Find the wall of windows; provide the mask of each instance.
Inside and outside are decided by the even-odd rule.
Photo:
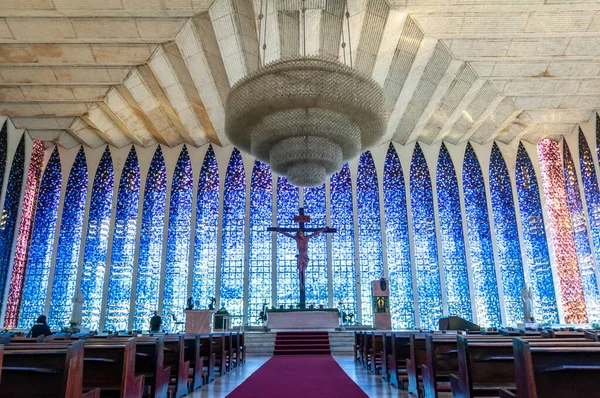
[[[535,321],[545,324],[574,319],[595,322],[600,318],[600,294],[594,236],[597,183],[597,157],[589,145],[589,127],[557,146],[551,143],[512,145],[409,145],[385,144],[349,162],[323,186],[301,189],[291,186],[286,179],[271,173],[270,167],[231,148],[205,147],[102,148],[46,149],[34,141],[34,157],[25,156],[28,138],[12,143],[0,235],[0,274],[10,292],[5,307],[5,325],[29,326],[38,315],[47,311],[52,327],[66,326],[71,316],[73,296],[79,288],[84,296],[83,325],[98,330],[146,329],[152,310],[162,313],[166,330],[177,331],[174,321],[183,321],[183,308],[189,293],[200,308],[206,308],[212,298],[234,316],[234,324],[260,325],[259,314],[263,306],[297,306],[299,297],[296,245],[291,238],[266,231],[269,226],[296,227],[293,218],[301,205],[312,219],[307,228],[330,226],[338,231],[310,239],[306,284],[307,305],[341,308],[349,323],[372,324],[370,284],[385,272],[391,291],[390,306],[394,328],[435,327],[442,314],[459,315],[487,326],[522,322],[521,289],[526,282],[533,290]],[[551,213],[549,203],[559,203],[562,188],[567,212]],[[569,248],[562,236],[564,227],[572,231],[573,256],[564,255]],[[560,320],[554,285],[560,286],[563,303]],[[566,287],[580,284],[582,302]],[[0,130],[0,164],[3,156]],[[18,217],[21,201],[24,215]],[[26,166],[30,175],[23,179]]]

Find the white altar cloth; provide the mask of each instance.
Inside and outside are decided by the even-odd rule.
[[[334,330],[339,327],[339,313],[335,311],[320,311],[316,310],[302,311],[283,311],[280,310],[272,312],[267,312],[267,328],[271,330]]]

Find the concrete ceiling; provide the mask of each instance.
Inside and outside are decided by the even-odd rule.
[[[302,40],[301,0],[0,0],[0,114],[10,116],[16,127],[28,129],[33,138],[56,143],[68,148],[83,144],[94,148],[107,144],[122,147],[132,143],[146,147],[158,143],[172,147],[182,143],[197,146],[210,142],[220,145],[229,144],[224,134],[224,105],[230,88],[235,82],[265,62],[300,54],[305,46],[307,54],[335,58],[367,74],[382,85],[389,101],[390,119],[385,139],[404,144],[417,140],[428,143],[442,141],[457,143],[469,140],[480,143],[496,140],[506,143],[521,139],[533,142],[570,133],[578,123],[588,120],[594,109],[600,108],[600,2],[591,0],[306,0],[306,42]]]

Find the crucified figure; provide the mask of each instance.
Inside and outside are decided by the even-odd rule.
[[[308,241],[312,238],[324,232],[328,232],[328,227],[317,229],[313,234],[304,234],[303,229],[298,229],[295,234],[288,233],[280,228],[272,228],[271,230],[282,234],[295,240],[297,245],[298,252],[297,259],[297,267],[299,272],[300,282],[300,292],[303,297],[305,291],[305,271],[309,260],[308,255]],[[301,298],[301,303],[305,302],[302,297]]]

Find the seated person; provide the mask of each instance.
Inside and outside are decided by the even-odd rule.
[[[47,336],[53,335],[47,323],[47,321],[46,316],[42,315],[37,318],[36,322],[29,332],[27,336],[36,338],[42,335]]]
[[[157,311],[154,311],[154,315],[151,317],[150,322],[150,332],[160,332],[160,328],[162,324],[162,320]]]

